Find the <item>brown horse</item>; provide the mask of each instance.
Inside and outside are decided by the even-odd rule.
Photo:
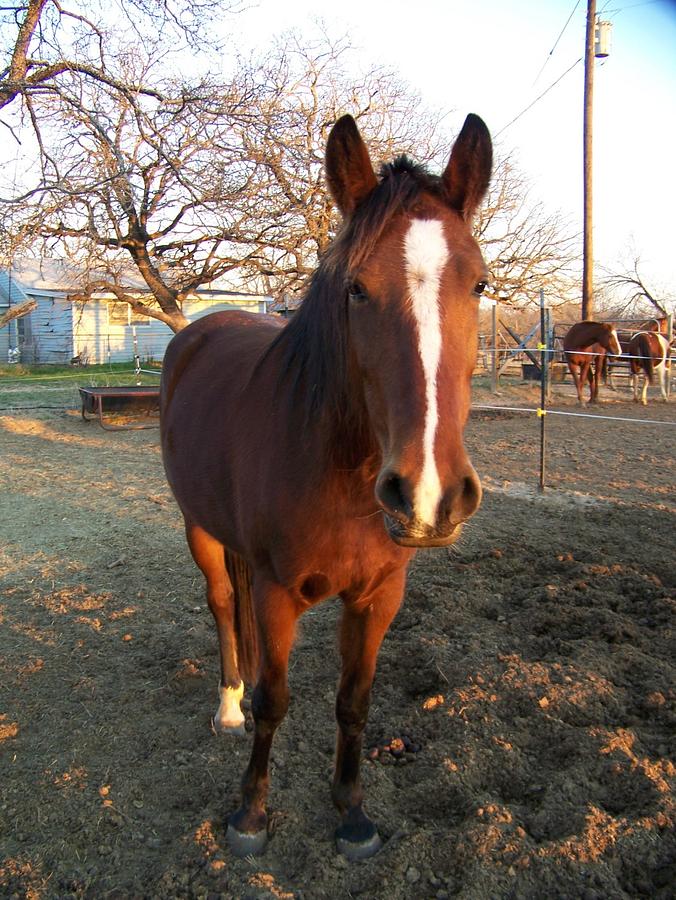
[[[629,356],[629,361],[632,378],[633,398],[635,402],[639,401],[638,389],[639,377],[642,372],[644,377],[643,388],[641,395],[641,401],[643,405],[647,405],[647,394],[648,384],[653,384],[655,372],[658,375],[662,399],[667,403],[667,382],[671,365],[669,340],[657,331],[641,331],[633,335],[627,346],[626,351]]]
[[[228,842],[238,856],[262,851],[267,837],[268,760],[274,733],[288,708],[287,666],[298,616],[320,601],[338,594],[343,604],[340,638],[342,669],[336,700],[338,731],[332,796],[342,818],[337,833],[338,849],[352,859],[373,854],[381,844],[375,827],[362,808],[359,759],[379,646],[402,601],[406,570],[416,548],[452,544],[481,501],[481,485],[464,449],[462,435],[470,404],[470,381],[477,354],[478,296],[485,286],[486,269],[469,227],[489,183],[492,156],[490,136],[482,120],[470,114],[460,132],[442,177],[433,176],[403,157],[375,172],[354,120],[346,115],[333,126],[326,147],[326,175],[331,192],[344,217],[343,229],[322,258],[299,310],[286,326],[270,318],[236,311],[212,314],[193,323],[174,338],[166,353],[161,388],[161,432],[165,471],[184,517],[189,549],[206,578],[208,602],[216,622],[221,652],[220,704],[213,724],[218,731],[242,731],[242,679],[256,682],[252,700],[254,736],[239,809],[229,818]]]
[[[620,355],[621,349],[616,330],[612,324],[586,320],[572,325],[564,337],[563,346],[566,360],[576,388],[579,404],[584,405],[583,392],[584,384],[588,382],[590,395],[589,402],[594,403],[598,400],[599,383],[604,368],[606,355]]]

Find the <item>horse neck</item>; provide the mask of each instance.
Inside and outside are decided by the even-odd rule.
[[[324,462],[324,467],[356,471],[363,467],[377,452],[377,444],[370,424],[361,381],[350,347],[343,274],[320,267],[301,306],[277,339],[274,346],[280,378],[280,392],[284,391],[288,401],[288,419],[296,429],[301,428],[307,442]]]

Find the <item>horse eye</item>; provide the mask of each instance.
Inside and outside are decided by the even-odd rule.
[[[348,286],[348,298],[351,304],[360,304],[368,301],[368,295],[361,284],[355,281]]]
[[[481,295],[487,286],[488,283],[485,281],[479,281],[476,285],[473,292],[477,295]]]

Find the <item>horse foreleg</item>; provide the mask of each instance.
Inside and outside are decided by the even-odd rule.
[[[632,390],[633,402],[638,402],[638,384],[639,372],[632,368],[631,371],[631,378]]]
[[[235,629],[234,597],[231,583],[226,570],[223,545],[198,526],[186,521],[186,535],[193,558],[205,577],[207,585],[207,601],[216,625],[219,644],[220,662],[219,705],[212,722],[215,732],[245,735],[244,718],[240,705],[245,690],[238,668]]]
[[[576,364],[569,362],[569,369],[571,373],[576,390],[579,404],[584,406],[583,394],[582,396],[583,384],[581,376],[581,367]]]
[[[589,384],[589,403],[595,403],[598,397],[599,387],[599,379],[601,371],[597,365],[594,365],[594,358],[590,356],[586,364],[585,362],[587,383]]]
[[[336,716],[338,724],[335,771],[331,795],[341,816],[341,824],[336,832],[337,847],[342,854],[351,859],[365,858],[377,852],[381,845],[376,827],[363,810],[363,793],[360,777],[362,738],[367,719],[372,685],[378,652],[384,636],[400,605],[403,594],[405,571],[399,569],[367,596],[355,597],[344,595],[344,610],[341,624],[340,645],[342,660],[342,671],[336,702]]]
[[[589,378],[590,382],[590,393],[591,395],[590,402],[594,403],[598,402],[601,377],[604,364],[604,360],[601,355],[591,359],[590,368],[590,374]]]
[[[667,383],[668,376],[670,373],[664,361],[659,365],[658,370],[660,391],[663,402],[668,402]]]
[[[295,602],[285,590],[278,585],[258,584],[254,582],[254,599],[259,630],[261,660],[260,665],[260,677],[252,696],[252,711],[255,724],[253,746],[249,764],[242,781],[242,801],[239,809],[230,817],[226,836],[231,849],[236,856],[245,856],[262,852],[267,842],[267,821],[266,804],[269,785],[269,757],[274,734],[287,712],[289,701],[287,676],[289,655],[295,634],[295,625],[299,612]]]
[[[585,360],[579,366],[578,400],[580,404],[585,407],[586,403],[583,396],[585,387],[589,383],[590,401],[592,396],[591,377],[590,366],[586,357]]]

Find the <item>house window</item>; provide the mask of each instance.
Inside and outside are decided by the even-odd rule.
[[[130,325],[145,326],[150,326],[150,318],[134,311],[129,304],[117,302],[108,302],[108,324],[116,326],[126,326]]]

